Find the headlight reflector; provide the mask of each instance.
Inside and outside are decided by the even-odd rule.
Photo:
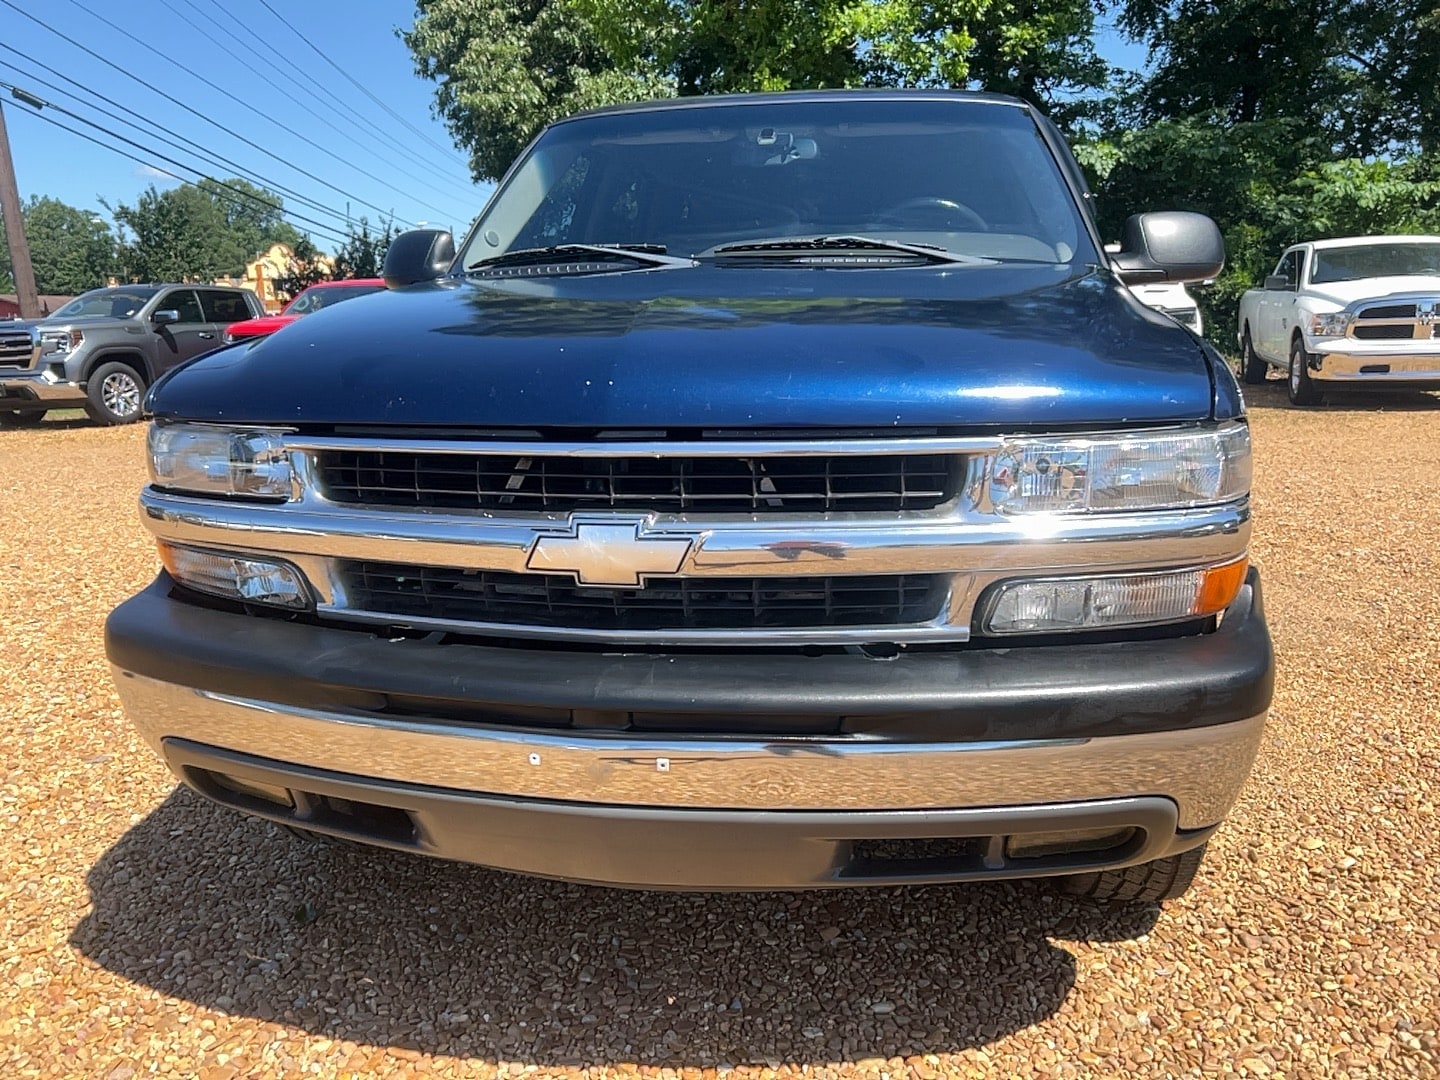
[[[1312,337],[1324,338],[1345,336],[1353,317],[1349,312],[1339,312],[1311,314],[1309,329]]]
[[[1234,602],[1245,579],[1249,559],[1243,558],[1219,566],[1188,570],[1041,580],[1016,580],[1000,584],[984,609],[982,633],[996,635],[1096,630],[1138,625],[1154,625],[1214,615]]]
[[[1217,427],[1128,432],[1093,436],[1024,438],[1008,439],[997,455],[990,477],[990,498],[995,509],[1008,514],[1177,509],[1231,501],[1248,494],[1251,477],[1250,437],[1247,425],[1236,423]]]
[[[83,332],[79,329],[71,329],[67,331],[45,331],[41,335],[42,356],[57,353],[64,355],[79,347],[83,341]]]
[[[151,424],[147,438],[150,475],[156,485],[175,490],[207,494],[286,498],[292,494],[292,471],[281,433],[261,430],[239,430],[183,424]]]
[[[170,575],[179,583],[197,591],[241,602],[263,604],[298,610],[308,610],[311,606],[309,591],[299,571],[288,564],[177,546],[161,542],[159,548],[161,559]]]

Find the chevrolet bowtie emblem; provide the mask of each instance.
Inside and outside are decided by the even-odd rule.
[[[689,537],[640,536],[641,523],[634,521],[611,522],[575,521],[568,535],[541,535],[533,542],[526,564],[531,571],[572,574],[580,585],[637,586],[649,575],[674,574],[679,570],[693,543]]]

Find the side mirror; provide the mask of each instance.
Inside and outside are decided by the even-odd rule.
[[[382,274],[387,288],[393,289],[437,279],[444,275],[454,261],[456,253],[453,236],[448,231],[431,229],[416,229],[403,232],[394,239],[386,253]]]
[[[1218,276],[1225,263],[1224,241],[1218,228],[1210,218],[1199,213],[1172,211],[1133,215],[1125,222],[1122,251],[1111,259],[1116,272],[1126,283],[1152,281],[1198,281]]]
[[[167,325],[179,323],[181,321],[179,311],[175,309],[162,309],[154,312],[151,318],[152,324],[157,327],[162,327]]]
[[[1285,275],[1279,275],[1273,274],[1267,276],[1264,281],[1264,289],[1267,291],[1291,291],[1291,286],[1289,280]]]

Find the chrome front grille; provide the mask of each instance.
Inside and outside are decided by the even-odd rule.
[[[1421,297],[1398,302],[1394,301],[1359,307],[1349,330],[1349,336],[1357,340],[1430,341],[1440,338],[1440,297]]]
[[[852,511],[891,512],[930,510],[954,498],[959,481],[956,456],[930,452],[914,455],[579,457],[524,453],[443,453],[400,450],[324,450],[316,453],[315,476],[325,498],[343,504],[502,511],[567,512],[593,510],[633,510],[666,513],[710,512],[775,513]]]
[[[0,327],[0,367],[25,368],[30,367],[35,355],[35,341],[29,329],[17,330]]]
[[[589,587],[559,575],[429,567],[347,560],[338,564],[338,578],[352,607],[402,620],[409,618],[483,624],[622,631],[785,629],[820,626],[845,627],[911,624],[934,620],[944,599],[946,579],[935,574],[790,577],[662,578],[637,588]]]

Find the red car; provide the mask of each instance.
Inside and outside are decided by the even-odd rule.
[[[223,336],[225,343],[272,334],[303,316],[356,297],[384,290],[385,286],[382,278],[331,281],[320,283],[307,288],[290,301],[280,313],[234,323],[227,328]]]

